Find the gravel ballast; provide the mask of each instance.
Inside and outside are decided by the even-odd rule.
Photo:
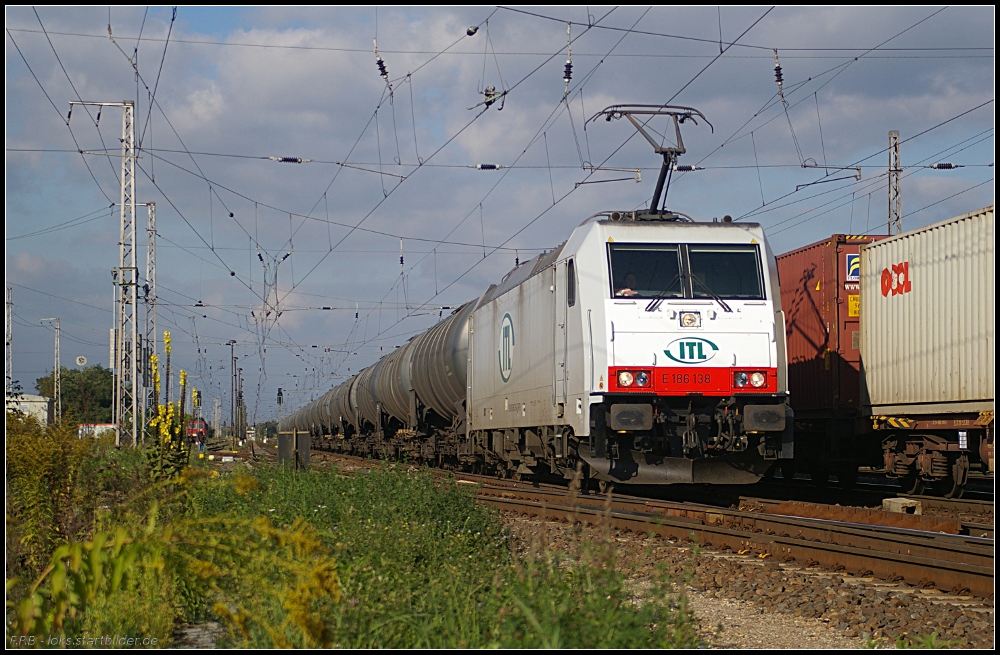
[[[865,577],[852,576],[791,562],[787,563],[747,555],[703,549],[688,543],[559,522],[536,520],[507,512],[504,517],[513,534],[521,543],[539,542],[550,548],[573,552],[582,539],[614,539],[618,545],[619,563],[640,584],[660,566],[665,566],[674,580],[688,580],[676,588],[686,594],[700,624],[706,645],[719,648],[853,648],[894,646],[899,638],[905,642],[941,647],[994,648],[994,599],[984,600]]]

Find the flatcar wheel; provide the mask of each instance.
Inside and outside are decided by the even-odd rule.
[[[825,466],[821,464],[814,464],[810,469],[809,473],[814,485],[820,488],[825,488],[829,481],[829,469]]]
[[[606,494],[614,491],[614,483],[610,481],[604,480],[598,480],[598,491],[602,494]]]
[[[840,486],[846,489],[853,489],[857,483],[858,473],[857,466],[853,467],[848,465],[838,469],[837,474],[838,482]]]
[[[794,479],[796,474],[796,468],[794,460],[779,460],[779,468],[783,480],[790,481]]]
[[[924,481],[920,479],[919,474],[915,471],[911,471],[899,479],[903,493],[910,495],[919,495],[923,493],[925,485]]]
[[[962,497],[966,486],[958,484],[956,478],[950,474],[948,477],[940,481],[939,486],[942,497],[949,499],[958,499]]]
[[[965,485],[958,482],[964,478],[963,464],[966,471],[969,465],[960,459],[956,459],[950,466],[949,475],[938,483],[938,488],[942,496],[949,499],[960,499],[964,493]]]

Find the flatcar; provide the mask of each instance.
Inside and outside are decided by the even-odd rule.
[[[917,494],[929,487],[948,497],[961,497],[971,469],[994,474],[994,280],[995,266],[993,206],[891,237],[837,235],[777,257],[787,323],[790,398],[795,412],[795,458],[783,470],[804,469],[822,484],[832,472],[843,482],[853,482],[859,466],[879,468],[900,481],[904,491]]]

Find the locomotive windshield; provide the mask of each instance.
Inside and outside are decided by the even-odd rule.
[[[664,244],[622,244],[610,243],[609,248],[609,257],[611,266],[612,296],[645,298],[660,297],[683,297],[680,270],[680,249],[678,245]]]
[[[734,299],[764,299],[760,269],[758,248],[753,245],[693,245],[688,245],[693,297],[697,298],[714,297]]]
[[[759,252],[757,245],[675,244],[636,244],[608,243],[612,297],[649,298],[689,298],[764,299]]]

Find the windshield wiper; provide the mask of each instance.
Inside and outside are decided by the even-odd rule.
[[[662,303],[667,293],[673,284],[680,279],[681,274],[679,273],[673,277],[651,301],[644,310],[648,312],[656,311]]]
[[[733,310],[713,291],[702,282],[699,279],[696,274],[692,274],[691,277],[695,284],[699,286],[713,299],[720,305],[725,312],[732,313]]]

